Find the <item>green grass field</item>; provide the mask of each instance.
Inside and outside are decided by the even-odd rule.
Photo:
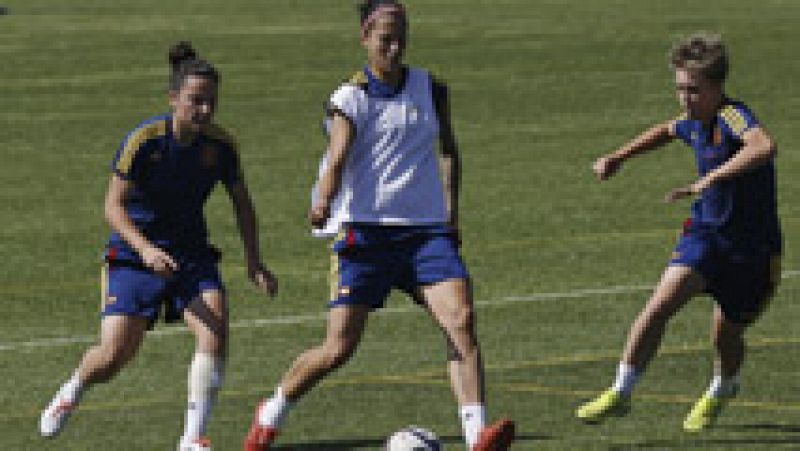
[[[463,252],[476,282],[476,298],[492,416],[509,415],[517,420],[521,437],[514,449],[766,449],[800,447],[800,334],[797,330],[800,260],[794,244],[800,233],[800,159],[797,152],[800,93],[797,86],[800,3],[789,0],[734,0],[649,2],[629,0],[408,0],[412,24],[407,62],[432,69],[451,84],[455,125],[463,154]],[[135,360],[114,382],[92,390],[64,433],[54,442],[38,438],[38,413],[97,334],[99,254],[107,235],[101,208],[110,160],[121,138],[140,120],[166,110],[167,46],[187,38],[224,73],[218,120],[238,136],[246,175],[259,211],[264,257],[280,278],[282,291],[276,300],[260,299],[246,281],[241,249],[227,199],[218,191],[207,208],[213,239],[225,252],[222,268],[231,295],[232,337],[228,378],[209,432],[217,450],[239,450],[257,399],[269,393],[295,355],[323,337],[328,257],[323,243],[309,237],[305,216],[308,194],[324,144],[319,125],[322,103],[337,83],[363,64],[353,1],[307,0],[116,0],[4,0],[10,14],[0,17],[0,222],[0,450],[173,450],[181,431],[192,339],[182,327],[157,327]],[[590,176],[590,162],[650,124],[678,113],[665,56],[674,38],[698,29],[719,30],[730,44],[733,66],[728,93],[749,103],[780,144],[779,193],[786,243],[783,284],[766,316],[752,329],[743,390],[713,431],[696,435],[683,434],[679,426],[693,399],[703,391],[712,364],[708,336],[710,301],[697,298],[672,322],[661,353],[639,387],[631,416],[591,428],[572,420],[574,406],[610,383],[627,329],[668,258],[688,203],[662,204],[664,193],[694,179],[692,151],[677,144],[629,164],[616,180],[600,185]],[[444,342],[433,323],[401,296],[395,296],[386,311],[374,316],[357,357],[307,397],[291,414],[278,449],[321,450],[378,449],[391,432],[410,423],[424,425],[442,436],[447,449],[463,449],[455,405],[444,374]]]

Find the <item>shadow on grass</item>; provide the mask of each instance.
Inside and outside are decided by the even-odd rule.
[[[364,448],[369,448],[382,447],[385,443],[385,439],[355,439],[353,440],[340,440],[320,441],[280,445],[274,447],[271,449],[289,451],[343,451]],[[531,444],[536,441],[553,440],[552,436],[525,434],[518,434],[515,441],[516,444],[529,443]],[[440,438],[440,442],[444,444],[459,444],[463,440],[461,436],[444,436]]]
[[[715,447],[724,448],[736,446],[759,445],[800,445],[800,426],[765,423],[758,424],[720,425],[713,428],[718,431],[762,433],[763,437],[739,438],[702,438],[683,440],[657,440],[621,445],[612,446],[610,449],[616,450],[631,449],[662,448],[671,448],[678,449]],[[779,437],[770,437],[769,433],[781,434]]]
[[[736,432],[755,431],[775,432],[786,433],[795,433],[800,434],[800,425],[779,424],[765,423],[759,423],[757,424],[725,425],[716,426],[716,429],[721,430],[738,431]]]

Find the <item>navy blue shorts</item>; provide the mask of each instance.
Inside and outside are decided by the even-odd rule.
[[[413,296],[417,287],[438,283],[450,279],[469,279],[469,274],[459,253],[457,239],[450,228],[445,226],[391,226],[369,225],[346,225],[332,245],[331,282],[330,306],[358,304],[378,308],[382,307],[392,288],[398,288]]]
[[[728,320],[738,323],[749,323],[756,319],[766,307],[780,279],[780,255],[767,252],[739,251],[724,244],[714,232],[688,227],[681,236],[669,264],[688,266],[700,273],[705,279],[707,285],[706,290],[715,300]]]
[[[223,291],[224,287],[217,266],[217,260],[214,256],[194,259],[179,259],[179,270],[169,277],[158,275],[141,265],[129,262],[111,261],[104,265],[103,278],[102,315],[121,315],[146,317],[152,325],[158,318],[163,307],[165,322],[172,322],[181,320],[184,309],[204,291]]]

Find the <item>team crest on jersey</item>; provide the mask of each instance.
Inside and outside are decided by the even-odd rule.
[[[341,286],[339,290],[339,295],[343,296],[347,296],[350,295],[351,291],[350,287],[348,286]]]
[[[392,104],[387,105],[378,118],[378,130],[383,131],[387,131],[392,129],[399,128],[416,123],[418,121],[419,111],[414,105]]]
[[[402,115],[399,110],[400,109],[393,105],[386,108],[378,118],[378,130],[383,131],[387,131],[399,125]]]
[[[722,134],[721,130],[719,126],[718,126],[714,128],[712,137],[712,141],[715,146],[719,146],[722,142]]]
[[[150,154],[150,161],[154,163],[161,161],[162,157],[162,153],[159,151],[155,151]]]
[[[218,154],[217,148],[208,144],[207,146],[203,147],[201,151],[201,162],[203,166],[208,167],[212,167],[217,164]]]

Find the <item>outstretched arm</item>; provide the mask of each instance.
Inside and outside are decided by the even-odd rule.
[[[632,157],[637,155],[662,146],[672,141],[675,136],[675,121],[671,120],[653,126],[626,144],[615,151],[601,157],[596,160],[593,166],[593,171],[599,180],[606,180],[616,173],[621,167],[623,162]]]
[[[318,196],[315,203],[311,208],[308,215],[312,226],[316,228],[323,228],[329,217],[331,204],[340,188],[345,161],[355,135],[355,128],[348,118],[341,112],[334,110],[332,114],[329,142],[327,153],[327,164],[317,184]]]
[[[111,178],[107,191],[104,205],[105,217],[108,223],[139,255],[145,265],[157,273],[167,275],[179,269],[175,260],[164,250],[156,246],[142,234],[130,218],[125,208],[125,202],[133,186],[133,182],[124,179],[115,173]]]
[[[276,277],[263,264],[261,259],[257,229],[257,223],[255,211],[248,189],[244,182],[241,178],[226,188],[233,205],[240,234],[243,242],[246,259],[246,264],[248,277],[263,293],[273,296],[277,293],[278,285]]]
[[[690,185],[676,189],[667,194],[666,201],[673,201],[700,194],[711,185],[721,181],[730,179],[764,164],[774,158],[777,152],[777,146],[767,132],[762,127],[755,127],[745,132],[742,136],[743,147],[734,156]]]

